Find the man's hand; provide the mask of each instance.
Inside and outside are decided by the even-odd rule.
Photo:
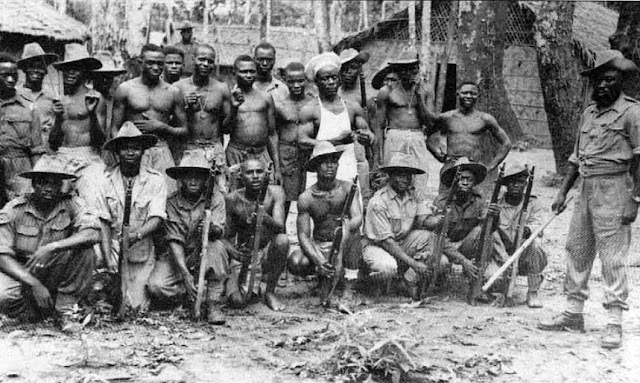
[[[195,92],[191,92],[185,96],[185,102],[188,110],[196,110],[198,105],[198,99],[199,97]]]
[[[278,185],[282,185],[283,181],[282,175],[280,171],[278,170],[279,171],[275,171],[274,174],[275,184]]]
[[[639,204],[631,199],[626,202],[621,219],[622,225],[628,225],[635,221],[638,212],[638,208]]]
[[[242,104],[244,103],[245,99],[244,95],[241,89],[239,89],[236,84],[231,91],[231,106],[235,108],[237,108]]]
[[[92,91],[88,93],[85,97],[85,105],[87,110],[90,114],[95,112],[100,99],[99,93],[97,91],[93,90]]]
[[[143,119],[139,120],[133,121],[134,124],[141,132],[146,133],[165,130],[166,128],[165,124],[158,120],[151,118],[143,112],[142,115]]]
[[[437,215],[432,215],[425,219],[424,226],[427,230],[433,231],[440,230],[443,224],[444,218],[444,214],[435,214]]]
[[[430,268],[425,263],[418,261],[414,261],[414,264],[411,266],[417,274],[424,275],[429,273],[430,272]]]
[[[52,102],[52,111],[55,115],[57,117],[63,117],[65,109],[63,104],[60,99],[54,99]]]
[[[487,214],[490,216],[499,216],[500,214],[500,206],[496,203],[490,203],[487,210]]]
[[[464,259],[461,264],[463,269],[463,272],[471,278],[476,279],[478,276],[478,269],[472,261],[468,259]]]
[[[346,131],[342,131],[334,140],[339,145],[344,144],[348,144],[353,143],[355,138],[355,134],[354,132],[345,130]]]
[[[230,257],[242,263],[247,263],[251,261],[251,254],[246,252],[239,251],[236,247],[232,247],[234,248],[227,248],[227,251]]]
[[[561,193],[558,193],[551,207],[552,211],[558,214],[563,212],[566,207],[565,202],[566,198],[566,194],[559,192]]]
[[[370,131],[360,129],[356,131],[355,139],[360,143],[360,144],[368,146],[373,144],[375,141],[375,135]]]
[[[329,278],[332,278],[335,274],[335,267],[328,261],[323,262],[325,263],[320,264],[318,268],[318,272],[321,276]]]
[[[184,280],[184,285],[186,292],[187,300],[190,302],[195,302],[196,300],[197,293],[197,289],[196,289],[193,276],[189,273],[185,273],[187,274],[183,276]]]
[[[40,270],[48,266],[53,260],[55,258],[54,247],[48,244],[38,248],[33,254],[29,260],[25,265],[30,268],[34,268]]]
[[[38,307],[43,310],[51,310],[53,307],[53,300],[51,296],[49,291],[43,284],[39,282],[30,288],[32,293]]]

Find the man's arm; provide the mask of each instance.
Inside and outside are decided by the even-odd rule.
[[[507,156],[511,148],[512,143],[510,139],[506,133],[503,128],[501,128],[496,119],[492,116],[484,112],[485,127],[486,126],[488,131],[496,140],[500,146],[497,151],[495,156],[487,166],[489,172],[497,168]]]
[[[356,190],[350,209],[349,213],[348,230],[353,233],[357,233],[362,225],[363,218],[359,195],[359,189]],[[348,184],[347,192],[351,191],[350,190],[350,184]]]
[[[193,275],[190,273],[186,264],[186,259],[185,255],[184,248],[181,244],[174,241],[170,241],[169,244],[170,249],[170,253],[173,255],[173,259],[178,270],[183,279],[184,286],[186,290],[188,296],[191,301],[195,301],[195,298],[197,290],[195,286]]]
[[[285,222],[285,198],[284,191],[281,186],[277,186],[269,187],[274,203],[272,214],[273,215],[265,214],[265,218],[263,222],[268,228],[276,233],[286,233]]]
[[[273,97],[269,94],[266,94],[267,98],[267,116],[268,138],[267,150],[273,162],[276,182],[278,184],[280,184],[282,180],[280,172],[279,150],[278,147],[279,144],[278,139],[279,141],[278,133],[276,129],[275,118],[275,109]]]
[[[177,122],[177,126],[173,126],[166,124],[165,129],[167,132],[175,136],[183,136],[188,134],[187,117],[185,107],[184,99],[179,89],[174,86],[172,90],[173,100],[173,120]]]
[[[90,145],[94,148],[100,149],[106,140],[105,128],[106,118],[106,107],[104,98],[96,92],[94,94],[88,93],[85,99],[85,103],[87,110],[89,113],[89,123]]]
[[[354,102],[348,100],[351,112],[353,113],[353,124],[352,128],[356,133],[356,139],[363,145],[373,145],[375,141],[375,134],[371,131],[367,122],[365,118],[364,112],[361,106]]]
[[[384,86],[378,93],[376,100],[376,111],[372,123],[372,130],[376,138],[376,144],[374,147],[374,158],[377,158],[380,165],[384,161],[383,154],[383,144],[384,137],[383,137],[387,115],[387,109],[389,97],[389,90],[387,86]]]
[[[298,203],[298,214],[296,224],[299,242],[302,250],[305,255],[310,258],[313,263],[320,268],[323,265],[329,262],[329,260],[325,258],[320,250],[316,246],[311,237],[311,219],[309,211],[310,199],[309,195],[307,193],[303,193],[299,198]]]
[[[125,83],[118,86],[114,95],[114,103],[113,110],[112,123],[111,127],[106,127],[111,129],[111,137],[115,137],[117,133],[124,121],[126,103],[127,93],[127,84]]]
[[[446,118],[443,113],[435,118],[432,125],[431,124],[431,128],[426,131],[427,139],[426,144],[429,151],[439,162],[444,163],[446,160],[446,153],[442,149],[440,143],[440,135],[445,132],[446,124]]]

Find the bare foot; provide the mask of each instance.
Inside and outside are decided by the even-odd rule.
[[[274,293],[270,292],[266,292],[264,296],[264,302],[267,307],[274,311],[281,311],[285,309],[286,305],[281,302]]]

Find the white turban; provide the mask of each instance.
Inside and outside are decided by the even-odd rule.
[[[316,75],[320,69],[327,68],[327,67],[334,68],[340,70],[341,66],[341,61],[338,55],[332,52],[326,52],[312,58],[307,64],[305,68],[305,73],[307,78],[311,81],[315,80]]]

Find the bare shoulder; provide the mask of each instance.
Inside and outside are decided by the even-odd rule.
[[[280,200],[281,198],[284,202],[285,196],[285,195],[283,187],[279,185],[269,185],[268,187],[269,193],[273,196],[275,200]]]
[[[316,117],[319,111],[320,106],[318,100],[316,99],[312,99],[302,107],[300,113],[300,117],[302,121],[307,121],[312,119]]]
[[[308,188],[299,195],[297,203],[297,207],[299,212],[308,210],[308,208],[311,202],[312,198],[311,190],[312,189]]]

